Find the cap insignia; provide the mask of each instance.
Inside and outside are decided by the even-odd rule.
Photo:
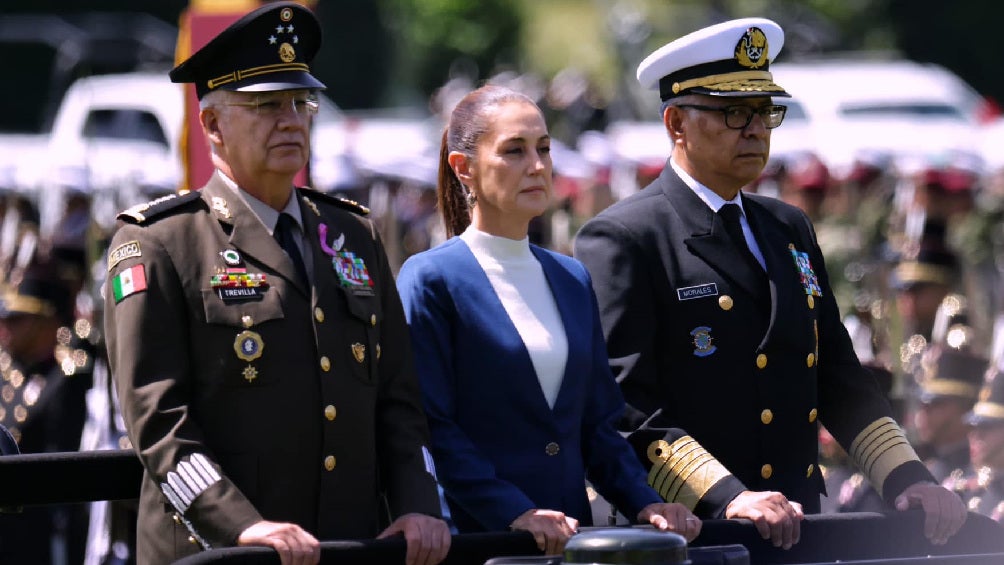
[[[756,69],[764,66],[769,60],[769,48],[766,35],[759,27],[750,27],[742,36],[736,46],[735,51],[735,58],[740,65],[747,68]]]
[[[283,8],[280,12],[280,18],[283,22],[287,22],[291,21],[293,14],[292,8]]]
[[[295,60],[295,50],[291,44],[287,43],[282,43],[279,48],[279,56],[282,61],[286,63],[289,63]]]

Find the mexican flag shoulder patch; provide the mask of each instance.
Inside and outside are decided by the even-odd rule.
[[[112,281],[112,285],[113,295],[116,303],[133,294],[146,290],[147,286],[144,265],[140,264],[126,269],[114,277]]]

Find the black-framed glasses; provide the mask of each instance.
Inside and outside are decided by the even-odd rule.
[[[773,129],[781,125],[786,113],[787,106],[781,105],[769,105],[758,107],[754,107],[746,105],[733,105],[720,107],[690,104],[679,104],[678,107],[685,108],[691,108],[703,111],[721,112],[724,116],[726,126],[731,129],[742,130],[750,124],[754,115],[758,113],[767,129]]]
[[[301,116],[317,114],[319,109],[319,100],[316,94],[312,94],[304,96],[295,96],[291,98],[261,94],[256,96],[251,100],[244,102],[225,102],[224,105],[246,107],[251,109],[260,116],[271,117],[276,117],[283,113],[286,109],[292,106],[293,112]]]

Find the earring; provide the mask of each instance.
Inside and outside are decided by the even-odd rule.
[[[469,190],[465,193],[465,198],[468,208],[473,208],[477,202],[477,198],[475,194]]]

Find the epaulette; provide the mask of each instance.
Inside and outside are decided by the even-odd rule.
[[[349,211],[366,217],[370,212],[369,208],[354,201],[318,191],[309,187],[299,187],[300,193],[313,199],[317,199]]]
[[[180,195],[174,194],[167,195],[148,202],[136,205],[123,211],[118,214],[117,218],[121,220],[136,224],[142,224],[150,219],[177,207],[200,198],[200,193],[197,191],[191,191]]]

